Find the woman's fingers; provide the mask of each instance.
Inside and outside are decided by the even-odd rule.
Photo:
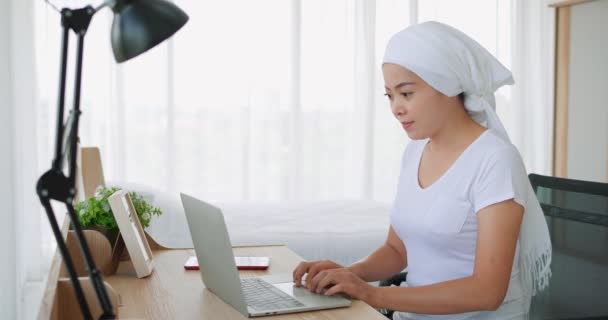
[[[315,264],[309,268],[307,277],[306,286],[308,289],[312,291],[315,286],[316,282],[315,280],[319,273],[323,272],[320,264]]]
[[[323,272],[325,273],[320,273],[318,278],[313,279],[317,280],[315,288],[310,291],[313,291],[319,294],[323,291],[323,289],[328,287],[338,282],[340,282],[335,278],[339,277],[337,272]]]
[[[297,288],[301,286],[302,277],[306,274],[311,263],[305,262],[301,262],[295,269],[293,272],[293,280]]]
[[[324,270],[330,269],[334,269],[343,268],[342,266],[332,261],[324,260],[325,261],[302,262],[294,269],[293,274],[293,280],[296,287],[302,286],[302,281],[303,277],[307,274],[306,279],[306,288],[312,291],[313,284],[312,281],[318,274]]]
[[[348,269],[342,268],[344,269],[337,269],[322,271],[312,280],[312,291],[318,294],[333,295],[339,293],[343,293],[355,299],[365,299],[369,293],[370,286],[358,277]],[[324,294],[323,291],[324,289],[327,289]]]
[[[344,289],[343,284],[336,284],[327,290],[324,294],[324,295],[328,296],[344,292]]]
[[[322,289],[324,287],[320,287],[320,284],[323,279],[326,278],[329,273],[330,273],[329,270],[325,270],[318,272],[314,277],[306,278],[310,280],[308,281],[307,282],[307,288],[312,292],[317,292],[318,289]]]

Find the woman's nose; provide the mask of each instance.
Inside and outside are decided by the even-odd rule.
[[[396,102],[394,103],[393,103],[391,107],[394,115],[398,117],[401,116],[405,115],[407,112],[405,106],[403,106],[403,104]]]

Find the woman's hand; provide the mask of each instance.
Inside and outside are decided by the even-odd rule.
[[[321,261],[301,262],[295,269],[293,272],[293,280],[296,287],[300,287],[302,284],[302,279],[305,274],[307,274],[307,281],[306,288],[310,289],[308,280],[312,279],[320,272],[324,270],[335,269],[343,268],[344,267],[332,261],[328,260],[323,260]]]
[[[339,293],[343,293],[352,298],[361,300],[368,301],[374,291],[374,287],[368,284],[347,268],[341,268],[339,269],[334,269],[324,270],[320,272],[313,278],[307,281],[307,286],[309,290],[321,294],[325,288],[326,290],[324,294],[327,295],[331,295]]]

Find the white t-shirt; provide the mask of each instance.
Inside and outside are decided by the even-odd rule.
[[[429,139],[411,141],[404,152],[397,194],[391,213],[391,225],[406,247],[408,264],[407,286],[411,287],[428,285],[473,275],[477,236],[477,213],[485,207],[505,200],[512,199],[525,207],[527,186],[521,182],[528,181],[524,165],[516,148],[503,140],[490,130],[486,130],[471,144],[465,150],[443,175],[432,184],[423,189],[418,182],[418,168],[424,148]],[[508,290],[504,302],[497,311],[472,312],[453,315],[426,315],[397,312],[393,315],[395,319],[523,319],[530,303],[530,298],[524,296],[519,269],[519,241],[518,243]]]

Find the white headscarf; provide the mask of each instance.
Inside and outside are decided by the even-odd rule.
[[[510,143],[508,135],[495,111],[495,103],[494,92],[503,85],[514,83],[511,72],[503,66],[500,62],[478,43],[460,31],[439,22],[427,22],[411,26],[394,35],[388,43],[382,63],[397,64],[413,72],[434,88],[447,96],[455,96],[464,92],[464,104],[467,111],[476,122],[495,132],[506,141]],[[551,244],[547,225],[541,208],[527,177],[523,177],[528,187],[525,209],[519,237],[520,249],[520,269],[523,275],[524,288],[530,297],[547,286],[550,278]]]

